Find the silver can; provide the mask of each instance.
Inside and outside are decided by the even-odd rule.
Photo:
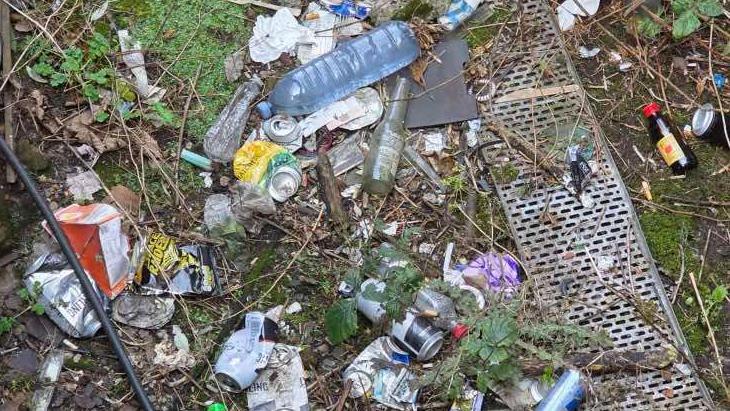
[[[298,150],[302,144],[302,133],[301,128],[296,120],[292,116],[285,114],[277,114],[264,122],[263,127],[264,132],[271,141],[280,145],[286,148],[291,152]]]
[[[389,334],[402,346],[412,354],[416,356],[418,361],[428,361],[436,355],[443,345],[443,333],[439,330],[426,318],[416,315],[413,311],[408,311],[404,320],[399,322],[394,320]]]
[[[296,193],[302,181],[302,174],[298,167],[287,165],[283,165],[273,170],[270,181],[268,186],[268,190],[273,199],[279,202],[285,201]]]
[[[390,337],[379,337],[368,345],[345,370],[343,374],[343,381],[352,380],[352,386],[349,394],[351,398],[359,398],[372,390],[376,376],[379,370],[389,365],[400,364],[405,365],[409,363],[409,359],[408,354],[397,346]]]
[[[374,279],[368,279],[361,283],[360,292],[357,293],[356,300],[357,309],[374,324],[381,324],[385,322],[386,318],[386,311],[382,302],[375,301],[367,298],[364,295],[365,290],[369,287],[375,287],[375,291],[379,292],[383,292],[386,286],[384,282]]]

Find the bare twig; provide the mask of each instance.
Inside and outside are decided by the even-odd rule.
[[[697,287],[696,281],[694,275],[694,273],[690,271],[688,274],[698,302],[703,318],[708,329],[708,334],[713,347],[717,362],[718,366],[718,370],[721,376],[724,376],[723,371],[723,363],[719,351],[712,326],[710,322],[701,296]]]

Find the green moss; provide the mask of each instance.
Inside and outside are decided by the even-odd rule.
[[[88,370],[95,369],[99,366],[95,359],[84,357],[80,357],[77,362],[72,358],[66,359],[64,362],[64,367],[73,370]]]
[[[223,61],[225,57],[242,48],[246,43],[250,34],[250,28],[244,15],[245,7],[233,4],[225,0],[170,0],[141,2],[148,6],[138,13],[137,8],[139,0],[124,0],[122,4],[135,14],[128,18],[133,35],[154,58],[159,60],[162,66],[180,80],[164,74],[160,84],[171,89],[183,87],[180,97],[185,97],[190,92],[188,82],[194,78],[200,65],[201,71],[196,87],[202,106],[194,106],[190,108],[186,129],[193,139],[201,139],[205,132],[232,95],[237,85],[226,82]]]
[[[493,167],[489,169],[494,179],[495,183],[500,184],[506,184],[512,182],[517,179],[519,175],[519,171],[513,164],[508,164],[498,167]]]
[[[433,10],[433,6],[426,2],[422,0],[411,0],[405,5],[393,14],[392,19],[395,20],[408,21],[414,17],[427,18]]]
[[[491,12],[484,20],[470,23],[466,28],[467,33],[465,39],[470,49],[484,45],[490,42],[497,34],[499,32],[500,24],[509,21],[513,13],[510,8],[496,7]]]
[[[677,279],[681,270],[681,263],[680,244],[684,244],[685,271],[699,270],[699,259],[689,250],[688,237],[694,230],[694,220],[687,216],[673,214],[659,211],[660,212],[644,212],[639,219],[645,236],[653,257],[665,271],[667,275]]]

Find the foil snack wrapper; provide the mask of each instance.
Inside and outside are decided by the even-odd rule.
[[[84,294],[79,281],[63,255],[59,253],[44,253],[27,269],[24,278],[24,283],[27,289],[34,290],[37,282],[40,290],[38,301],[44,308],[47,315],[59,328],[71,337],[78,338],[91,337],[100,329],[101,324],[89,301]],[[91,282],[105,306],[109,301],[100,294],[95,282]]]

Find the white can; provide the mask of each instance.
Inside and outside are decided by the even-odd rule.
[[[268,191],[273,199],[279,202],[285,201],[296,193],[302,181],[302,174],[298,167],[294,167],[289,165],[283,165],[273,170],[268,186]]]

